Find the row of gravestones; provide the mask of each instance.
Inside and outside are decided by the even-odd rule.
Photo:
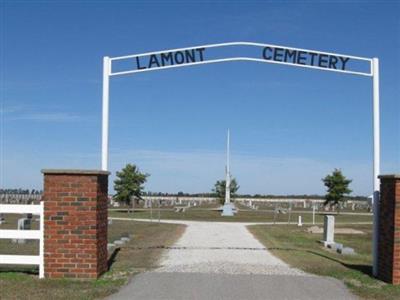
[[[188,207],[194,207],[199,205],[202,203],[199,201],[194,201],[196,200],[190,201],[182,201],[181,199],[177,200],[160,200],[154,199],[156,200],[145,199],[144,202],[144,208],[150,208],[156,206],[156,207],[160,206],[160,207],[180,205],[185,205]]]
[[[42,196],[41,194],[0,194],[0,203],[5,204],[29,204],[42,201],[41,200]]]
[[[17,224],[17,229],[20,230],[31,230],[32,226],[32,221],[33,217],[32,214],[28,213],[30,214],[26,214],[26,217],[18,219]],[[12,239],[12,243],[24,244],[27,241],[24,239]],[[6,223],[6,222],[5,218],[3,214],[0,214],[0,225]]]
[[[131,234],[125,234],[119,239],[107,244],[107,250],[110,251],[121,246],[127,242],[129,242],[132,237],[133,239],[133,235]],[[108,219],[108,225],[112,225],[112,219]]]

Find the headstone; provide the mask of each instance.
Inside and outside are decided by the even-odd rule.
[[[298,224],[297,224],[300,228],[303,224],[302,223],[302,216],[298,216]]]
[[[339,249],[337,249],[338,254],[339,253],[345,255],[354,255],[355,253],[354,249],[350,247],[343,247]]]
[[[17,229],[20,230],[30,230],[31,228],[31,219],[25,218],[22,218],[18,219]],[[24,239],[12,239],[12,241],[13,243],[24,244],[26,243],[26,240]]]
[[[327,245],[335,243],[334,240],[334,229],[335,217],[332,215],[325,215],[324,220],[324,231],[323,242],[325,247],[327,247]]]
[[[112,225],[113,221],[112,219],[108,219],[108,225]]]
[[[22,219],[18,219],[18,230],[30,230],[31,228],[31,219],[25,218],[20,218]]]

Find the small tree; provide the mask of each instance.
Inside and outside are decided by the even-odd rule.
[[[212,192],[216,194],[216,196],[222,205],[223,203],[224,205],[225,198],[226,180],[217,180],[212,191]],[[240,187],[237,182],[235,178],[233,178],[230,183],[230,194],[231,198],[235,196],[237,194],[236,193]]]
[[[340,169],[335,169],[330,176],[329,174],[324,178],[322,180],[327,188],[327,193],[325,197],[325,201],[324,205],[330,204],[330,206],[338,206],[345,201],[345,195],[351,194],[352,190],[348,187],[352,180],[346,178],[342,173]]]
[[[136,198],[136,202],[140,200],[143,190],[143,185],[146,181],[149,174],[145,174],[140,172],[136,165],[132,164],[127,164],[122,170],[116,173],[117,179],[114,180],[114,189],[116,193],[113,198],[117,201],[125,203],[130,206],[132,198]]]

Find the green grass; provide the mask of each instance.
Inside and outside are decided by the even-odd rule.
[[[90,280],[84,281],[61,279],[38,279],[37,272],[34,268],[27,268],[18,272],[14,271],[16,268],[10,269],[0,265],[0,279],[1,299],[93,299],[102,298],[115,292],[123,285],[127,282],[130,277],[137,273],[157,267],[160,256],[164,250],[159,246],[169,246],[173,244],[183,232],[184,226],[182,225],[127,221],[118,221],[114,220],[112,225],[109,226],[109,240],[117,239],[122,235],[129,234],[133,234],[133,239],[118,250],[114,252],[113,261],[110,270],[97,280]],[[19,245],[18,249],[28,244]],[[0,249],[0,252],[5,249]]]
[[[254,225],[249,227],[249,230],[275,255],[290,265],[310,273],[325,276],[330,276],[341,280],[356,294],[365,299],[400,299],[400,286],[394,286],[383,282],[371,277],[371,261],[372,225],[359,225],[343,226],[349,228],[359,229],[367,233],[365,235],[335,234],[335,241],[345,245],[354,248],[357,254],[344,256],[323,248],[319,242],[322,238],[322,234],[311,234],[306,232],[306,228],[289,225]]]
[[[176,212],[170,209],[164,209],[160,210],[160,215],[161,219],[187,220],[208,221],[239,222],[274,222],[274,213],[270,211],[241,210],[233,217],[221,217],[220,212],[215,210],[204,209],[198,208],[191,208],[183,212]],[[132,212],[134,213],[127,213],[127,211],[121,210],[115,210],[109,211],[109,216],[114,217],[123,217],[145,219],[151,219],[151,214],[149,209]],[[372,216],[368,215],[352,215],[340,214],[335,217],[337,223],[371,222],[372,222]],[[290,217],[290,222],[297,222],[298,216],[301,214],[303,222],[312,222],[312,214],[308,213],[303,213],[293,212]],[[277,214],[275,221],[278,222],[288,222],[289,218],[289,214]],[[316,219],[314,220],[318,223],[322,223],[324,218],[322,215],[316,214]],[[154,220],[158,220],[158,210],[153,208],[152,217]]]

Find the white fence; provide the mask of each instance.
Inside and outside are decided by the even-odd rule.
[[[10,264],[33,265],[39,265],[39,278],[44,278],[44,213],[43,202],[39,202],[41,203],[37,205],[22,205],[0,204],[0,213],[14,214],[31,213],[34,215],[40,215],[40,225],[39,230],[12,230],[8,229],[4,230],[0,230],[0,239],[36,239],[40,241],[39,246],[39,255],[0,255],[0,264]]]

